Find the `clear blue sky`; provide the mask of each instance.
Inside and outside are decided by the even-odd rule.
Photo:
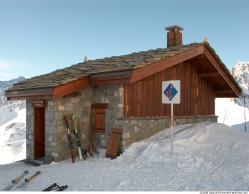
[[[0,80],[4,80],[22,75],[28,77],[45,73],[83,61],[84,56],[88,55],[88,59],[102,58],[109,56],[125,54],[137,51],[166,47],[166,33],[163,27],[175,24],[181,25],[184,29],[183,34],[183,43],[202,42],[207,35],[209,42],[230,70],[235,62],[249,60],[249,0],[176,0],[172,1],[162,0],[98,0],[0,0]]]

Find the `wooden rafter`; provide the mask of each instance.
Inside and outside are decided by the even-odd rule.
[[[226,72],[225,71],[214,56],[213,55],[206,47],[204,50],[205,57],[206,56],[216,69],[222,77],[227,83],[235,93],[238,97],[240,94],[240,89],[237,87],[236,86],[229,78]]]

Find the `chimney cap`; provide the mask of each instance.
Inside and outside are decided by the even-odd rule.
[[[183,29],[181,26],[177,25],[173,25],[171,26],[165,27],[165,30],[169,30],[167,31],[178,29],[176,30],[182,31]]]

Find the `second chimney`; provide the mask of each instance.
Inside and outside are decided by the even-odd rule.
[[[180,26],[176,25],[172,26],[170,26],[165,28],[165,30],[169,31],[167,33],[167,48],[175,46],[182,46],[182,35],[181,31],[184,29]]]

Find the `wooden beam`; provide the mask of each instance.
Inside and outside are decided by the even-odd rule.
[[[238,97],[240,94],[240,89],[234,84],[229,76],[222,67],[223,64],[220,64],[217,59],[216,59],[208,48],[205,48],[204,51],[205,56],[206,56],[213,65],[217,70],[222,77],[228,84]]]
[[[233,97],[231,98],[236,97],[237,97],[233,90],[218,90],[220,91],[215,91],[216,98],[217,97],[227,97],[225,98],[229,97]]]
[[[164,70],[177,64],[185,61],[195,57],[202,54],[204,50],[204,45],[203,47],[202,45],[192,49],[170,57],[153,63],[144,67],[134,70],[131,76],[131,83],[135,82],[144,78],[152,75],[159,72]]]
[[[32,102],[32,106],[35,107],[43,107],[44,109],[45,105],[45,101],[43,100],[33,100]]]
[[[107,79],[122,78],[129,78],[131,75],[132,71],[130,70],[124,70],[120,71],[109,72],[99,73],[93,74],[89,77],[92,79]]]
[[[24,96],[12,97],[8,97],[7,100],[48,100],[52,99],[52,96],[48,95],[44,95],[42,96]]]
[[[212,72],[208,73],[202,73],[197,76],[202,77],[204,78],[205,77],[216,77],[220,75],[218,72]]]
[[[216,94],[229,93],[233,93],[233,90],[218,90],[220,91],[215,91]]]
[[[35,89],[30,88],[32,89],[17,90],[11,91],[7,91],[5,92],[5,96],[9,99],[13,99],[17,100],[20,99],[24,99],[28,97],[39,96],[51,96],[52,92],[52,88],[33,88]]]
[[[94,103],[96,104],[91,104],[91,107],[94,108],[98,108],[107,109],[108,107],[108,103]]]
[[[129,81],[129,79],[110,79],[96,80],[91,79],[90,81],[92,85],[97,85],[112,84],[119,84],[128,83]]]
[[[132,71],[130,70],[126,71],[124,71],[110,72],[94,74],[90,76],[89,80],[92,85],[97,85],[110,84],[125,83],[129,82],[129,81]]]
[[[78,79],[65,84],[63,84],[53,88],[52,97],[54,99],[56,99],[60,97],[65,96],[81,89],[89,85],[90,85],[88,78],[89,77],[84,77],[79,79]]]

